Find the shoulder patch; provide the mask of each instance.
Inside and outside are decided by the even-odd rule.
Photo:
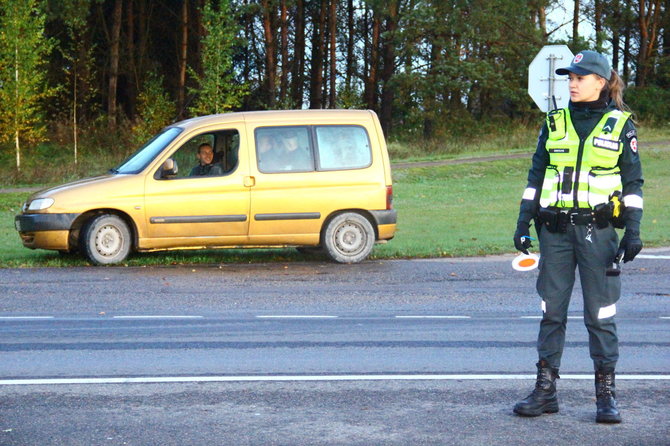
[[[635,137],[630,140],[630,147],[633,152],[636,153],[638,152],[637,140]]]
[[[636,129],[632,129],[626,133],[626,138],[630,139],[636,136],[637,132],[636,133]]]

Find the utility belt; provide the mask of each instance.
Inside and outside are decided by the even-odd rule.
[[[566,233],[568,226],[595,224],[597,228],[602,229],[607,227],[611,224],[617,228],[624,228],[624,222],[622,216],[624,212],[624,206],[620,200],[621,196],[621,191],[615,191],[609,198],[608,202],[599,204],[592,208],[566,208],[552,207],[540,208],[537,216],[538,224],[551,232]]]
[[[538,215],[538,223],[544,228],[553,233],[563,233],[567,232],[568,226],[582,225],[586,225],[595,223],[594,211],[589,208],[575,208],[571,209],[552,207],[540,208]]]

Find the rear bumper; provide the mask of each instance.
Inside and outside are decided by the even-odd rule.
[[[393,224],[396,224],[397,220],[397,211],[393,209],[389,210],[375,210],[369,211],[375,220],[377,226]]]

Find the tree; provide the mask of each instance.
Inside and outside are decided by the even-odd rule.
[[[141,145],[173,120],[176,112],[175,105],[163,87],[163,77],[151,71],[148,76],[140,93],[138,99],[138,118],[133,128],[133,139],[136,145]]]
[[[3,0],[0,4],[0,111],[0,138],[5,141],[14,140],[17,170],[21,169],[21,142],[38,142],[44,135],[43,119],[41,101],[53,94],[53,90],[47,86],[45,75],[45,65],[54,43],[44,35],[45,17],[36,0]]]
[[[60,4],[57,12],[62,19],[66,26],[66,41],[61,41],[59,48],[65,62],[63,70],[66,76],[64,88],[59,91],[65,95],[65,102],[68,110],[71,110],[70,118],[72,123],[73,149],[74,164],[78,164],[78,134],[79,122],[85,105],[89,103],[96,92],[93,69],[94,64],[93,51],[87,31],[87,17],[90,6],[91,0],[67,0]]]
[[[200,115],[226,112],[240,106],[243,98],[247,93],[247,86],[237,83],[233,65],[233,56],[235,52],[235,45],[239,29],[234,15],[230,7],[229,0],[210,0],[205,3],[202,13],[203,23],[206,33],[202,38],[202,65],[205,69],[202,76],[198,76],[193,69],[191,74],[197,79],[199,87],[193,90],[197,95],[194,106],[188,109],[194,114]]]
[[[111,130],[116,130],[117,108],[117,91],[119,72],[119,65],[120,33],[121,28],[123,0],[115,0],[113,14],[113,20],[110,44],[110,56],[108,92],[108,122]]]

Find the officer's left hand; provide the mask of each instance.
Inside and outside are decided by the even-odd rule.
[[[623,237],[620,242],[619,249],[625,251],[624,257],[623,259],[624,263],[628,262],[633,260],[641,250],[643,246],[643,244],[640,238],[640,235],[638,231],[626,230]]]

